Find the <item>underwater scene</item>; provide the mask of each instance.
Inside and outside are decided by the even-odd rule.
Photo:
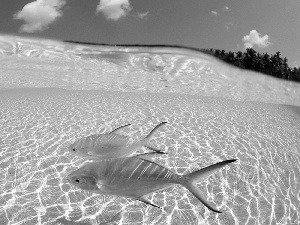
[[[191,49],[174,47],[124,46],[93,45],[5,35],[0,35],[0,224],[19,225],[41,224],[46,225],[98,225],[102,224],[139,225],[180,225],[283,224],[299,225],[300,219],[300,84],[233,67],[207,54]],[[120,136],[105,136],[109,146],[119,147],[124,140],[129,158],[94,161],[95,152],[74,153],[85,144],[104,134],[115,134]],[[107,183],[92,180],[85,174],[85,187],[75,184],[80,181],[69,178],[75,173],[78,175],[83,168],[94,176],[109,176],[111,186]]]

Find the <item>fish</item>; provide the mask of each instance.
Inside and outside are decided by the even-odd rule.
[[[103,134],[96,134],[81,138],[77,140],[69,146],[68,151],[73,154],[88,159],[93,160],[97,160],[115,158],[120,158],[128,156],[136,151],[140,147],[144,146],[153,151],[159,154],[166,154],[166,153],[152,146],[150,142],[155,133],[159,128],[168,122],[161,122],[144,138],[134,143],[131,138],[127,136],[120,134],[119,133],[121,129],[132,124],[125,125],[115,129],[109,133]]]
[[[209,202],[208,202],[201,191],[197,187],[197,183],[204,180],[209,176],[220,169],[229,164],[236,161],[236,159],[232,159],[223,161],[185,175],[179,175],[164,167],[152,161],[138,157],[124,157],[126,158],[109,159],[91,162],[70,173],[65,179],[72,185],[82,190],[94,193],[105,195],[118,196],[130,198],[158,208],[162,208],[148,201],[145,196],[151,193],[164,190],[165,189],[175,185],[181,185],[187,189],[209,209],[217,213],[222,213]]]

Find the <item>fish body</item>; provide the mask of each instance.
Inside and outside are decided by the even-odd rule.
[[[186,175],[179,175],[156,163],[137,157],[128,157],[126,158],[110,159],[98,161],[87,164],[68,175],[67,179],[72,184],[80,189],[100,194],[109,195],[120,196],[132,198],[153,206],[158,207],[147,200],[144,196],[154,192],[159,191],[177,184],[183,185],[185,187],[190,191],[206,206],[211,210],[219,213],[219,211],[207,201],[196,185],[196,182],[203,180],[208,176],[228,164],[236,160],[227,160]]]
[[[124,157],[136,151],[139,146],[140,148],[140,143],[133,143],[129,137],[112,133],[108,133],[110,134],[105,134],[91,135],[87,137],[77,140],[74,144],[69,147],[71,152],[78,156],[80,156],[91,159],[102,159],[117,158]]]
[[[135,142],[129,137],[118,133],[121,128],[128,126],[128,125],[123,126],[116,129],[109,133],[105,134],[100,134],[92,135],[78,139],[74,143],[69,146],[69,152],[78,156],[93,160],[107,159],[114,158],[120,158],[128,156],[133,153],[139,148],[143,146],[147,147],[151,150],[161,154],[165,154],[163,152],[151,146],[149,142],[159,127],[163,126],[167,122],[162,122],[155,127],[145,138],[139,141]]]

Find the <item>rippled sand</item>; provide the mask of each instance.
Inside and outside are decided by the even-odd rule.
[[[218,98],[168,93],[164,94],[94,91],[77,91],[40,88],[42,89],[13,89],[0,91],[0,147],[1,151],[0,164],[0,224],[67,224],[72,221],[76,224],[97,224],[115,220],[117,224],[293,224],[300,224],[300,154],[299,150],[300,138],[299,107],[252,102],[240,102]],[[203,206],[194,196],[181,186],[176,186],[147,196],[154,203],[164,207],[164,211],[126,198],[97,195],[81,191],[62,182],[62,178],[69,172],[83,164],[84,160],[67,154],[67,148],[76,138],[90,134],[108,131],[123,124],[133,123],[128,129],[128,135],[138,139],[146,134],[160,121],[169,121],[168,125],[160,129],[153,140],[154,145],[169,153],[165,156],[158,155],[152,159],[177,173],[184,174],[226,159],[237,158],[237,162],[230,165],[210,177],[198,186],[205,194],[223,213],[219,214],[213,213]]]

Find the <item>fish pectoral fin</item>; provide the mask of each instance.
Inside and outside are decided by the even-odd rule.
[[[98,182],[97,181],[96,185],[99,190],[101,190],[102,186],[102,184]]]
[[[89,152],[86,154],[89,156],[95,156],[95,155]]]
[[[128,125],[124,125],[117,128],[111,131],[110,133],[116,133],[114,134],[124,135],[124,134],[121,130],[126,127],[132,125],[130,124],[126,124]]]
[[[152,206],[157,208],[162,209],[161,207],[154,204],[149,201],[150,200],[144,199],[146,198],[142,196],[140,197],[135,197],[134,199],[138,200],[139,201]]]
[[[157,154],[167,154],[167,153],[160,150],[148,144],[147,144],[143,146],[145,146],[145,147],[153,151]]]
[[[155,155],[158,153],[152,152],[148,153],[142,153],[132,156],[133,157],[138,157],[144,159],[143,157],[149,156],[150,157]]]
[[[97,185],[98,190],[103,191],[107,190],[106,189],[105,183],[104,185],[101,181],[97,181],[99,182],[96,182],[96,187]]]
[[[87,155],[92,156],[97,156],[97,154],[96,154],[92,151],[87,151]]]

